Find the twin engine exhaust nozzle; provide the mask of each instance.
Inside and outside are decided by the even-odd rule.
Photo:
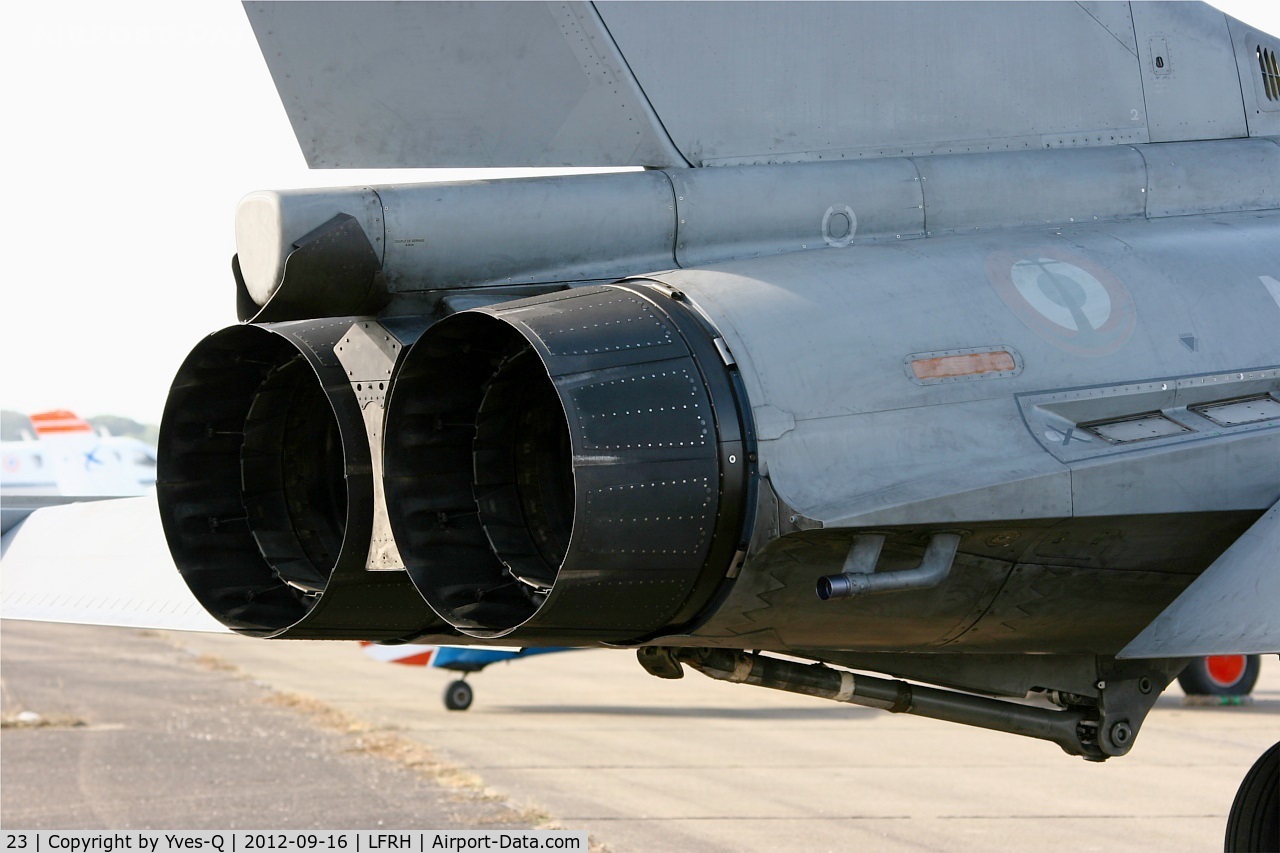
[[[479,638],[509,637],[524,644],[631,641],[697,621],[717,592],[746,535],[754,449],[745,400],[733,368],[722,358],[714,328],[686,303],[648,282],[581,288],[464,312],[434,323],[337,318],[232,327],[210,336],[193,350],[176,377],[162,425],[158,493],[166,535],[180,572],[203,605],[235,631],[256,636],[406,640],[464,634]]]

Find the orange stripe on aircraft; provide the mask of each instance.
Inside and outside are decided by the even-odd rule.
[[[30,415],[30,420],[37,435],[60,433],[92,433],[93,429],[87,422],[72,412],[64,410],[54,410]]]

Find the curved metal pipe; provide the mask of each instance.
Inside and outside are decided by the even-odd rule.
[[[910,589],[926,589],[937,585],[949,575],[962,536],[956,533],[936,533],[931,537],[920,565],[912,569],[875,574],[875,568],[884,537],[878,534],[856,537],[845,565],[846,571],[841,574],[821,577],[817,582],[816,593],[821,600],[850,598],[867,594]]]

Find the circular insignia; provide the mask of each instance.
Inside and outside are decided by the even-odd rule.
[[[11,455],[7,455],[3,457],[3,471],[10,473],[14,473],[20,470],[22,466],[18,457]]]
[[[987,257],[987,272],[989,281],[1001,299],[1020,320],[1045,341],[1068,353],[1088,357],[1097,357],[1115,352],[1129,341],[1136,324],[1136,310],[1131,296],[1122,283],[1108,271],[1085,259],[1057,249],[1037,249],[1023,252],[998,251]]]

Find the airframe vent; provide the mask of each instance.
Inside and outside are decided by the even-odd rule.
[[[1126,443],[1165,437],[1191,432],[1190,429],[1158,412],[1151,412],[1138,415],[1080,425],[1084,429],[1113,444]]]
[[[1276,51],[1259,45],[1256,49],[1256,53],[1259,63],[1265,95],[1268,100],[1273,102],[1280,101],[1280,66],[1277,62]]]
[[[1269,395],[1258,396],[1194,406],[1189,406],[1190,410],[1223,427],[1230,427],[1280,418],[1280,402]]]

